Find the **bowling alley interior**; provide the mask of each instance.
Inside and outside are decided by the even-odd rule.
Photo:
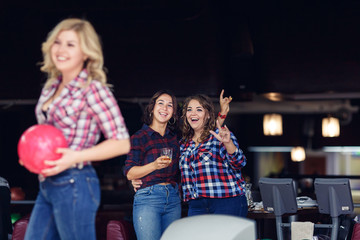
[[[142,114],[152,95],[160,89],[169,89],[177,96],[179,117],[186,97],[199,93],[208,95],[214,103],[216,113],[220,111],[219,96],[223,89],[225,97],[233,97],[224,123],[236,137],[248,161],[241,171],[248,205],[248,215],[233,230],[233,237],[224,239],[238,239],[241,234],[251,239],[360,239],[360,225],[357,217],[360,212],[360,31],[360,2],[355,0],[335,1],[310,1],[294,0],[254,1],[232,0],[220,1],[202,0],[180,1],[121,1],[53,2],[44,1],[20,3],[7,1],[1,4],[0,37],[2,45],[0,76],[0,177],[7,180],[11,194],[10,208],[12,231],[7,238],[14,240],[23,239],[39,188],[38,176],[19,164],[18,143],[24,131],[37,123],[35,116],[35,106],[47,77],[39,69],[42,58],[41,45],[50,30],[60,21],[69,17],[85,18],[93,24],[101,39],[109,84],[120,108],[130,136],[142,127]],[[100,180],[101,200],[96,217],[96,236],[98,240],[136,239],[131,215],[135,191],[123,171],[126,155],[92,163]],[[172,228],[174,238],[161,239],[177,239],[195,226],[208,223],[204,220]],[[188,204],[182,201],[182,221],[187,219]],[[224,234],[219,230],[211,236]],[[205,234],[199,230],[196,234]]]

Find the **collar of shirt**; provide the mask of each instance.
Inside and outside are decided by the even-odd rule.
[[[142,128],[147,134],[151,135],[155,134],[159,134],[158,132],[154,131],[151,127],[146,124],[143,124]],[[171,131],[170,131],[168,127],[167,127],[165,131],[165,132],[164,136],[169,134],[173,135],[175,134]]]
[[[70,90],[83,87],[86,83],[87,81],[88,73],[86,69],[83,69],[76,78],[69,82],[69,84],[65,85],[65,88],[67,88]],[[52,96],[60,84],[62,79],[62,78],[61,74],[55,81],[46,89],[45,88],[42,95],[46,98],[42,99],[44,103],[49,97],[49,95]]]
[[[72,89],[73,88],[79,88],[83,87],[86,82],[88,77],[88,73],[86,69],[83,69],[76,78],[75,78],[66,85],[64,86]],[[57,88],[60,83],[62,79],[62,76],[59,76],[56,81],[55,81],[53,85],[51,85],[51,88]]]
[[[45,120],[44,116],[41,113],[41,108],[44,103],[53,95],[60,84],[62,79],[62,78],[61,74],[48,88],[42,90],[42,94],[40,96],[37,106],[38,109],[36,111],[37,118],[39,123],[43,123]],[[68,89],[67,91],[70,92],[77,92],[76,90],[80,88],[85,85],[87,81],[88,73],[86,69],[83,69],[76,78],[71,81],[64,87]]]
[[[210,133],[209,136],[202,142],[198,144],[200,145],[195,146],[195,142],[191,139],[187,140],[189,141],[184,141],[184,140],[183,138],[180,142],[180,145],[184,146],[183,147],[183,148],[187,148],[191,146],[193,148],[197,148],[201,146],[205,143],[209,141],[213,138],[215,137]],[[214,131],[217,133],[219,133],[219,130],[217,129]]]

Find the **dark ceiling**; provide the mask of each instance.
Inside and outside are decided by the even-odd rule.
[[[42,60],[40,48],[48,32],[61,20],[68,17],[82,17],[92,22],[102,39],[109,82],[114,85],[114,91],[124,115],[127,126],[131,134],[141,127],[141,107],[135,99],[149,97],[159,89],[168,88],[181,98],[199,92],[217,97],[222,88],[234,98],[227,123],[238,138],[241,148],[246,151],[248,146],[288,146],[303,145],[318,149],[324,146],[358,146],[360,115],[356,109],[349,115],[349,102],[355,108],[360,106],[360,85],[358,80],[360,73],[360,0],[333,1],[329,0],[264,0],[258,1],[228,0],[185,0],[181,1],[125,0],[99,1],[56,1],[42,0],[38,1],[0,1],[0,40],[1,44],[0,65],[0,159],[9,166],[0,168],[0,175],[23,184],[30,182],[19,178],[30,174],[17,164],[16,144],[22,132],[35,122],[33,108],[45,78],[36,64]],[[283,116],[284,136],[274,137],[262,136],[262,116],[264,112],[286,112]],[[322,138],[321,133],[321,119],[328,110],[343,114],[340,138]],[[281,102],[271,102],[263,98],[263,93],[278,92]],[[253,162],[249,161],[248,173],[251,172]],[[343,111],[342,100],[347,108]],[[317,101],[326,100],[325,104]]]
[[[224,87],[226,95],[233,95],[231,114],[259,114],[253,118],[228,119],[240,133],[247,133],[248,145],[261,144],[261,115],[266,112],[277,112],[288,114],[316,115],[317,121],[321,121],[322,114],[335,113],[349,129],[343,128],[343,132],[353,132],[352,119],[358,119],[358,108],[360,104],[360,85],[358,81],[360,74],[360,1],[315,1],[286,0],[262,1],[245,1],[241,0],[223,1],[198,0],[178,1],[93,1],[75,2],[66,1],[41,1],[21,3],[8,1],[0,3],[0,39],[2,48],[0,62],[0,112],[4,110],[7,115],[11,112],[23,114],[29,110],[31,116],[25,117],[34,122],[32,110],[45,79],[37,63],[42,60],[40,48],[48,32],[61,20],[68,17],[78,17],[85,18],[92,22],[101,37],[109,80],[114,86],[114,93],[129,117],[128,125],[131,132],[139,128],[141,112],[137,100],[150,98],[158,89],[169,88],[180,98],[200,92],[216,98]],[[271,102],[262,96],[270,92],[278,92],[281,102]],[[247,126],[258,121],[255,127],[259,129],[258,134],[253,135],[253,127],[239,129],[240,124]],[[15,109],[15,104],[28,104],[31,110]],[[354,135],[350,136],[342,134],[341,139],[353,139]],[[348,140],[343,145],[354,145],[353,140]],[[264,144],[274,144],[265,137]],[[300,125],[305,120],[296,118]],[[21,131],[28,125],[23,124]]]
[[[41,59],[40,45],[45,39],[48,32],[61,20],[68,17],[82,17],[91,21],[102,38],[106,66],[108,70],[109,81],[115,86],[115,95],[119,98],[150,97],[157,89],[170,88],[179,96],[185,96],[199,91],[215,97],[223,87],[238,100],[249,99],[253,93],[278,92],[285,94],[302,94],[355,93],[360,92],[358,81],[360,74],[360,1],[302,1],[298,0],[250,1],[235,0],[231,1],[129,1],[122,1],[108,1],[60,2],[46,1],[34,3],[30,1],[24,4],[12,3],[8,1],[1,3],[0,22],[0,39],[2,47],[0,63],[0,74],[1,78],[0,99],[36,99],[45,78],[40,72],[37,64]]]

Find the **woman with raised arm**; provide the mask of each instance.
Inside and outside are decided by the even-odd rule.
[[[176,134],[177,112],[177,101],[174,95],[170,91],[162,90],[154,94],[144,111],[143,120],[144,124],[142,128],[131,137],[131,150],[125,163],[124,172],[128,179],[132,181],[133,186],[136,192],[134,197],[133,210],[133,220],[134,226],[138,240],[153,240],[160,239],[161,235],[170,224],[181,217],[181,204],[178,183],[180,183],[179,160],[179,138]],[[231,101],[231,97],[223,97],[224,90],[220,95],[220,105],[219,120],[223,122],[229,110],[229,104]],[[160,153],[162,148],[171,148],[173,151],[171,162]]]
[[[182,116],[182,132],[183,136],[180,146],[180,162],[181,182],[184,201],[188,202],[189,207],[188,216],[213,213],[216,214],[226,214],[245,217],[248,209],[245,191],[243,187],[245,182],[240,171],[246,164],[246,159],[234,135],[229,130],[226,125],[222,128],[220,122],[215,120],[215,114],[214,107],[210,99],[204,95],[196,95],[187,98],[184,102]]]

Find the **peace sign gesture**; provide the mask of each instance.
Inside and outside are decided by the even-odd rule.
[[[230,132],[226,125],[223,126],[225,127],[221,127],[221,126],[218,120],[217,119],[216,123],[218,130],[219,128],[219,133],[213,132],[215,131],[210,130],[210,133],[217,139],[221,142],[225,144],[230,142],[231,140],[230,136]]]

